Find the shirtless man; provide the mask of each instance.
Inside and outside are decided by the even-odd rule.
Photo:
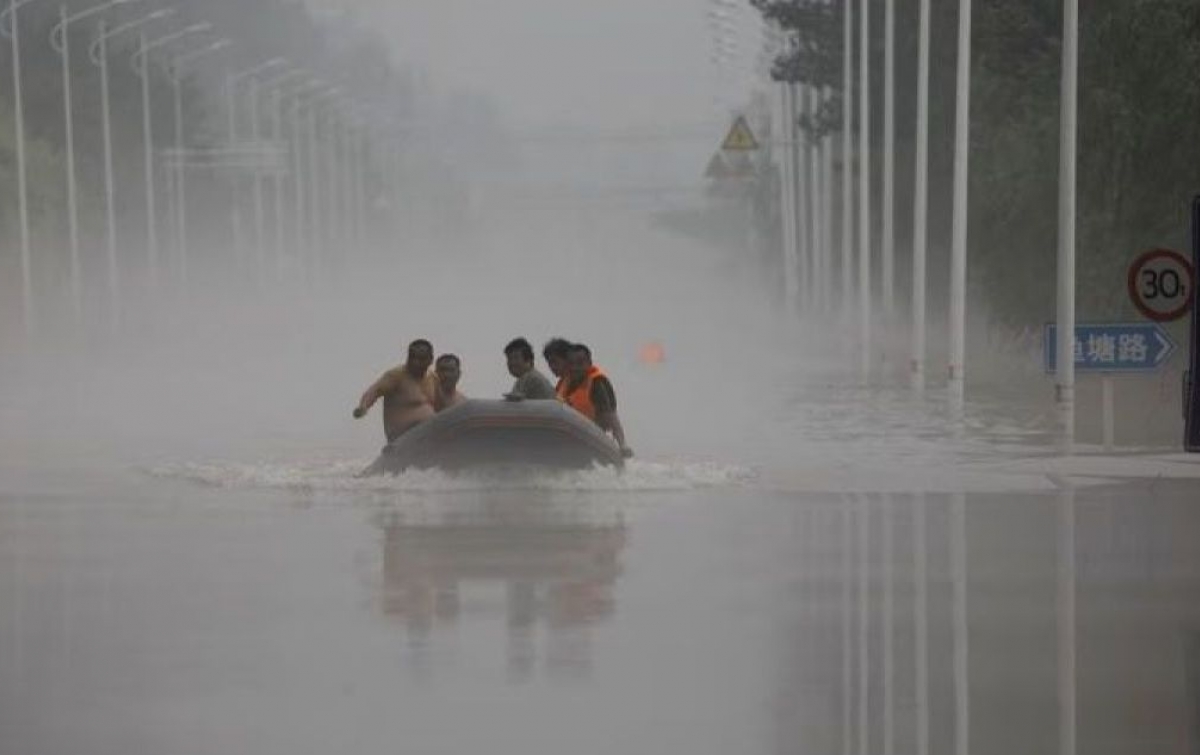
[[[436,377],[428,370],[433,361],[433,348],[428,340],[418,339],[409,344],[406,364],[387,371],[366,390],[352,416],[361,419],[379,398],[383,398],[383,420],[385,435],[389,443],[413,427],[433,416]]]
[[[433,405],[436,412],[440,412],[466,402],[467,398],[456,388],[461,376],[461,362],[456,355],[447,353],[438,357],[435,367],[436,381]]]

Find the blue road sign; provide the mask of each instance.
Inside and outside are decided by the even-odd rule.
[[[1147,372],[1157,370],[1175,350],[1176,346],[1165,331],[1156,323],[1119,323],[1115,324],[1087,324],[1075,326],[1074,357],[1076,371],[1107,372]],[[1044,362],[1047,373],[1055,373],[1057,362],[1057,327],[1053,324],[1046,324],[1044,336]]]

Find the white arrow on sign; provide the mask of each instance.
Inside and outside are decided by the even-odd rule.
[[[1154,365],[1157,366],[1163,362],[1169,356],[1173,353],[1175,347],[1173,342],[1164,336],[1163,331],[1157,327],[1154,330],[1154,334],[1160,345],[1160,349],[1154,361]]]

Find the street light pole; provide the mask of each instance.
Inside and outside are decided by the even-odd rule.
[[[881,281],[883,290],[882,301],[885,316],[890,324],[894,313],[895,285],[894,263],[895,251],[894,226],[895,157],[894,153],[895,133],[895,0],[885,0],[885,38],[883,140],[883,199],[881,235],[882,249]]]
[[[323,224],[320,217],[321,201],[321,181],[318,150],[319,150],[319,136],[317,106],[314,101],[310,106],[307,113],[308,142],[309,186],[308,198],[310,205],[309,209],[310,227],[310,250],[309,271],[312,277],[309,282],[314,282],[320,270],[320,259],[323,253]]]
[[[281,282],[285,271],[284,208],[283,170],[280,165],[273,176],[273,194],[274,204],[276,273]],[[276,87],[272,92],[271,108],[272,112],[272,139],[277,149],[283,142],[282,105],[282,93]]]
[[[311,204],[311,268],[314,273],[314,280],[322,271],[321,265],[328,250],[327,246],[330,217],[325,217],[324,211],[330,201],[329,192],[322,191],[322,177],[329,181],[331,190],[335,175],[328,157],[328,149],[322,150],[323,140],[321,129],[321,119],[318,109],[322,100],[337,96],[341,92],[339,87],[331,87],[314,94],[308,113],[310,186],[309,197]],[[332,115],[327,113],[324,118],[328,122],[332,122]],[[322,172],[322,161],[327,171]]]
[[[253,169],[253,203],[255,227],[255,248],[256,262],[258,270],[257,274],[260,279],[264,276],[265,260],[264,239],[265,231],[264,204],[262,174],[256,162]],[[250,120],[251,140],[257,148],[261,141],[258,93],[259,81],[252,77],[249,83]]]
[[[1064,450],[1068,453],[1072,451],[1074,436],[1074,391],[1075,379],[1074,346],[1075,324],[1075,284],[1076,162],[1078,79],[1078,0],[1064,0],[1064,20],[1061,84],[1059,204],[1059,232],[1057,254],[1057,340],[1056,399],[1059,411]]]
[[[272,175],[273,210],[274,214],[274,249],[276,273],[277,280],[282,280],[285,270],[286,249],[285,238],[285,213],[284,174],[282,166],[277,166]],[[307,74],[303,69],[291,69],[261,84],[257,89],[265,89],[271,92],[271,136],[274,147],[278,149],[283,142],[283,86],[298,77]],[[255,107],[259,106],[255,92]]]
[[[161,9],[110,30],[102,18],[98,23],[96,38],[89,50],[90,60],[100,68],[105,199],[107,255],[111,321],[114,328],[119,324],[120,309],[119,294],[119,264],[116,241],[115,201],[109,76],[108,71],[108,39],[134,29],[148,22],[170,16],[176,12],[172,9]]]
[[[235,148],[238,136],[237,87],[242,79],[253,77],[270,69],[286,63],[285,58],[277,57],[241,71],[228,73],[225,81],[228,125],[227,124],[229,147]],[[238,188],[239,181],[235,178],[232,186],[230,207],[236,262],[240,269],[243,262],[244,243]],[[258,257],[260,264],[262,259],[261,238],[261,225],[260,227]]]
[[[188,35],[207,31],[212,28],[210,23],[197,23],[148,43],[144,29],[139,31],[139,48],[133,57],[133,70],[141,77],[142,89],[144,159],[145,176],[148,278],[151,289],[157,288],[158,280],[159,248],[155,196],[153,130],[150,94],[149,54],[151,50]]]
[[[184,153],[183,101],[181,81],[177,71],[172,70],[170,78],[172,86],[174,119],[174,133],[176,164],[171,172],[174,188],[173,194],[175,201],[174,214],[175,246],[179,279],[180,285],[186,285],[187,275],[187,259],[185,221],[186,216],[185,201],[184,173],[186,161]]]
[[[871,294],[870,163],[869,12],[869,0],[861,0],[859,77],[860,81],[859,172],[859,281],[860,373],[864,381],[870,377],[871,359]]]
[[[835,143],[831,133],[826,133],[822,141],[821,179],[822,187],[822,243],[824,250],[825,268],[826,314],[833,315],[834,286],[833,277],[833,199],[834,195],[833,166]],[[831,97],[831,88],[825,85],[822,89],[822,100],[827,103]]]
[[[306,106],[311,107],[311,100],[305,100],[325,85],[319,79],[312,79],[304,83],[293,95],[294,100],[288,111],[290,124],[292,171],[294,188],[293,228],[295,258],[301,278],[307,275],[311,251],[315,246],[308,231],[312,226],[312,218],[308,208],[309,194],[306,185],[315,181],[313,174],[305,175],[309,163],[305,146],[305,134],[308,118],[301,119],[301,112]]]
[[[812,305],[813,279],[811,272],[813,255],[810,232],[811,224],[808,215],[808,198],[811,188],[807,185],[808,175],[808,140],[804,129],[800,124],[807,120],[807,99],[806,86],[800,82],[792,83],[793,97],[796,107],[792,132],[795,143],[793,170],[793,177],[795,188],[795,204],[796,226],[798,230],[797,243],[799,262],[799,285],[801,310],[810,310]]]
[[[798,275],[797,232],[795,218],[794,164],[793,151],[796,147],[794,138],[795,130],[795,114],[791,81],[784,81],[780,83],[781,101],[781,127],[780,132],[784,143],[781,158],[781,214],[783,245],[782,255],[785,310],[790,318],[795,313],[798,296]]]
[[[67,172],[67,188],[69,237],[70,251],[70,276],[73,306],[77,319],[82,315],[82,291],[78,225],[77,191],[71,94],[69,31],[67,27],[68,21],[67,7],[63,4],[60,8],[60,24],[62,28],[62,44],[59,50],[62,62]]]
[[[369,133],[365,123],[358,132],[358,137],[354,143],[354,162],[355,176],[354,180],[355,202],[355,235],[360,249],[364,249],[368,246],[367,242],[366,203],[367,199],[365,182],[366,178],[366,164],[368,148]]]
[[[154,163],[152,129],[152,114],[150,108],[150,86],[147,57],[142,56],[140,73],[141,79],[143,118],[143,134],[145,181],[146,226],[147,230],[147,259],[150,288],[155,288],[157,284],[158,244],[155,208],[154,175]],[[147,42],[145,33],[143,29],[139,34],[140,50],[145,51]]]
[[[349,253],[356,253],[354,230],[354,201],[353,184],[354,178],[353,151],[352,146],[354,137],[349,115],[341,122],[341,145],[340,149],[342,186],[342,234],[345,245]]]
[[[810,83],[807,87],[807,97],[809,105],[809,129],[806,140],[809,193],[809,208],[808,213],[810,222],[809,235],[812,260],[812,276],[813,304],[817,312],[824,309],[826,297],[825,280],[825,250],[821,240],[822,219],[820,210],[822,189],[820,180],[821,142],[816,130],[819,110],[818,88]]]
[[[926,315],[926,286],[928,174],[928,124],[930,49],[930,0],[919,0],[917,121],[916,128],[913,244],[912,305],[913,330],[910,360],[910,377],[913,388],[923,392],[925,385]]]
[[[21,76],[20,36],[17,9],[25,3],[16,0],[9,1],[8,15],[11,26],[11,47],[14,93],[14,104],[18,191],[19,233],[22,289],[22,321],[27,336],[32,336],[35,330],[35,316],[32,280],[27,175],[25,147],[24,115]]]
[[[232,234],[233,252],[236,268],[239,274],[245,272],[241,269],[243,262],[243,242],[237,177],[234,177],[231,189],[230,217]],[[228,75],[226,81],[225,91],[226,99],[227,127],[227,139],[229,148],[233,149],[236,145],[238,139],[236,96],[235,90],[236,82],[234,76]]]
[[[951,268],[948,386],[951,403],[954,408],[961,408],[964,397],[965,377],[965,320],[966,310],[967,218],[969,139],[969,111],[971,50],[971,0],[960,0],[959,12],[956,109],[955,130],[954,179]]]
[[[175,56],[170,62],[170,76],[173,89],[174,104],[176,165],[173,173],[175,184],[175,220],[177,261],[180,284],[186,286],[188,277],[188,247],[186,193],[186,180],[187,158],[185,154],[185,141],[182,84],[183,67],[194,60],[229,47],[233,43],[229,39],[223,38],[207,46],[191,52]]]
[[[298,100],[290,110],[292,168],[294,189],[294,203],[293,218],[295,253],[300,271],[303,275],[304,269],[303,263],[307,256],[308,244],[305,237],[305,216],[306,198],[304,168],[303,130],[299,117],[299,113],[302,103]]]
[[[841,246],[842,258],[841,271],[843,318],[848,329],[852,321],[853,305],[853,256],[854,206],[853,181],[854,175],[853,132],[853,0],[846,0],[843,5],[844,13],[842,115],[842,205],[841,209],[842,229]]]
[[[340,199],[340,184],[337,157],[340,123],[336,113],[331,110],[327,110],[327,123],[326,142],[323,155],[325,160],[326,173],[329,189],[326,193],[327,205],[327,234],[330,250],[337,249],[340,245],[341,224],[339,203]]]
[[[112,0],[101,5],[70,15],[65,4],[60,6],[60,20],[52,30],[50,36],[51,45],[60,54],[62,65],[62,83],[64,103],[65,145],[67,168],[67,190],[70,257],[70,276],[73,305],[77,319],[82,316],[82,278],[79,242],[78,213],[78,185],[76,167],[73,116],[70,41],[70,24],[103,12],[115,6],[126,4],[137,0]]]
[[[110,299],[110,314],[114,327],[119,321],[119,274],[116,244],[116,233],[111,123],[106,24],[102,19],[98,25],[98,40],[100,56],[101,95],[106,225],[106,241],[109,295]]]

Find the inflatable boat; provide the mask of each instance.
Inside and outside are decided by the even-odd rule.
[[[364,471],[362,475],[394,474],[409,469],[437,468],[451,470],[492,465],[530,465],[564,469],[581,469],[595,465],[622,466],[623,459],[617,444],[583,415],[555,400],[469,400],[463,404],[443,412],[417,426],[384,447],[379,457]]]

